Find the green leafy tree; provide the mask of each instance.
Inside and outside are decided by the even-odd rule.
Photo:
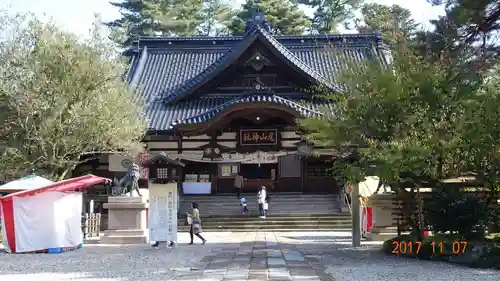
[[[247,22],[252,19],[256,12],[260,11],[264,13],[272,28],[272,33],[276,35],[300,35],[307,31],[311,25],[310,21],[306,16],[304,12],[299,8],[297,4],[289,0],[248,0],[241,8],[229,27],[233,35],[240,35],[244,34]]]
[[[227,35],[231,34],[228,28],[237,12],[232,8],[230,1],[224,0],[206,0],[204,6],[202,17],[202,22],[200,26],[200,33],[203,35],[212,36]]]
[[[346,93],[325,93],[326,98],[336,100],[336,118],[329,120],[305,119],[301,123],[307,132],[306,137],[313,142],[323,146],[332,147],[354,153],[356,161],[343,162],[338,168],[343,181],[358,182],[366,176],[374,175],[388,181],[404,196],[417,199],[411,200],[407,210],[414,210],[419,203],[417,194],[422,186],[439,186],[442,179],[457,177],[469,169],[468,164],[461,155],[465,155],[463,134],[468,122],[466,111],[467,105],[474,97],[480,85],[479,81],[464,80],[448,69],[446,64],[430,63],[408,48],[407,44],[400,44],[394,49],[392,66],[388,67],[378,61],[367,61],[363,63],[349,63],[351,70],[346,72],[342,81]],[[411,222],[412,228],[417,234],[421,234],[422,226],[418,218],[413,218]]]
[[[0,169],[5,175],[20,176],[33,172],[56,179],[63,179],[79,164],[100,153],[128,152],[132,153],[141,148],[140,142],[147,127],[140,102],[132,98],[129,87],[123,78],[126,68],[125,62],[98,32],[96,27],[90,39],[83,40],[74,35],[62,31],[50,23],[45,24],[30,16],[20,16],[12,17],[2,12],[2,41],[0,45]]]
[[[402,40],[408,40],[418,29],[418,25],[411,17],[411,12],[407,9],[403,8],[398,5],[387,6],[373,3],[363,5],[361,10],[364,21],[363,23],[357,22],[357,30],[362,33],[372,33],[378,31],[382,32],[382,38],[389,46],[393,46]]]
[[[354,13],[365,0],[298,0],[297,2],[305,5],[314,9],[314,14],[311,20],[312,24],[311,30],[313,33],[326,34],[337,32],[338,25],[343,23],[346,25],[354,19]]]

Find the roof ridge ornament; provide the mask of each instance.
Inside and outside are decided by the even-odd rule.
[[[260,11],[259,12],[259,8],[257,8],[257,12],[252,16],[252,18],[247,21],[245,29],[245,33],[246,33],[253,29],[254,27],[259,26],[268,32],[271,32],[271,26],[269,22],[267,20],[264,13]]]

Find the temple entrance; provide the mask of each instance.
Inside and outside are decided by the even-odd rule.
[[[201,124],[186,124],[182,126],[184,138],[191,138],[182,142],[182,155],[177,156],[185,160],[191,159],[195,162],[205,162],[205,167],[186,165],[185,186],[192,186],[192,193],[186,192],[184,194],[235,194],[234,179],[239,173],[244,179],[243,193],[256,193],[263,185],[272,193],[292,193],[303,192],[306,182],[306,159],[296,153],[301,139],[300,135],[296,132],[295,121],[299,114],[295,108],[290,108],[277,102],[285,102],[285,98],[267,94],[259,101],[250,103],[246,102],[235,104],[220,112],[208,121]],[[195,185],[201,190],[194,190]],[[272,104],[275,99],[277,104]]]
[[[273,163],[269,164],[240,164],[240,175],[245,179],[245,183],[243,192],[257,192],[261,186],[265,186],[268,190],[272,191],[276,189],[277,169],[277,163]]]

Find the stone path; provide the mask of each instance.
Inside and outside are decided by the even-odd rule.
[[[500,280],[500,271],[469,269],[448,264],[414,260],[383,255],[380,251],[380,245],[363,243],[363,247],[356,249],[351,248],[349,233],[316,232],[308,233],[264,233],[219,233],[203,233],[209,241],[206,245],[201,245],[199,240],[196,245],[186,245],[189,239],[187,234],[181,233],[179,239],[180,245],[169,250],[162,246],[157,250],[144,245],[124,246],[89,245],[77,251],[60,254],[0,254],[0,281],[63,281],[73,280],[84,281],[175,281],[245,281],[250,280],[269,281],[313,281],[369,281],[403,280],[422,281],[467,280],[496,281]]]
[[[229,246],[225,246],[214,253],[203,258],[201,262],[204,266],[203,273],[190,276],[194,280],[198,279],[205,280],[224,280],[228,281],[245,280],[268,280],[279,281],[286,280],[307,281],[334,280],[325,273],[326,268],[314,258],[304,256],[293,244],[285,244],[279,243],[279,237],[274,233],[246,233],[242,239],[250,242],[243,242]]]

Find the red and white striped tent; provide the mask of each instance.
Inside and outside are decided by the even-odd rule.
[[[83,242],[83,238],[81,226],[82,204],[82,195],[80,191],[91,186],[106,182],[106,178],[90,175],[84,176],[56,182],[45,186],[13,193],[0,198],[0,204],[3,244],[6,251],[16,253],[40,251],[53,249],[79,247]]]

